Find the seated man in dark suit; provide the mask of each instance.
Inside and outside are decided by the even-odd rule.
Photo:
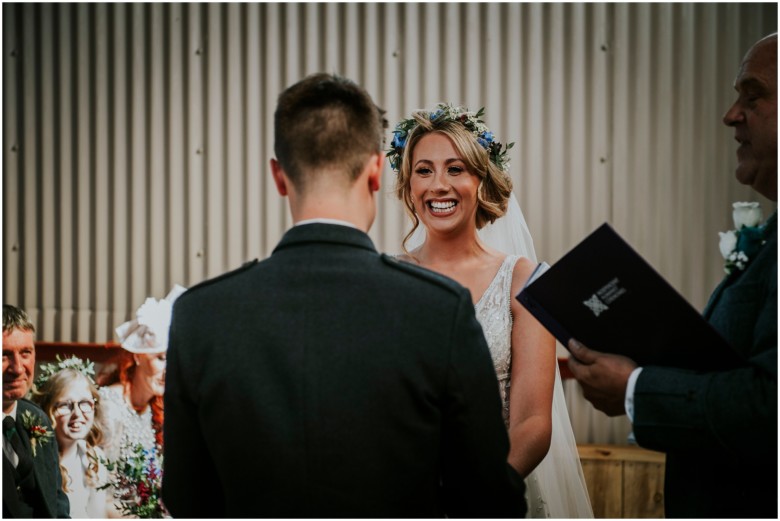
[[[295,226],[286,233],[270,257],[190,289],[175,305],[169,343],[165,399],[165,448],[163,498],[172,515],[188,517],[496,517],[525,515],[524,484],[507,462],[509,448],[492,361],[467,290],[451,280],[378,253],[367,233],[374,219],[384,162],[382,113],[363,89],[343,78],[320,73],[306,78],[281,93],[275,115],[275,153],[270,167],[279,193],[288,197]]]
[[[69,501],[62,488],[62,482],[57,444],[50,420],[42,410],[31,402],[23,398],[31,388],[33,383],[35,364],[34,326],[24,311],[13,306],[3,305],[3,454],[3,518],[38,518],[69,517]]]
[[[585,396],[599,409],[611,415],[629,413],[638,445],[666,453],[665,507],[667,517],[687,517],[776,518],[778,498],[777,363],[777,216],[776,211],[763,226],[752,230],[758,240],[747,261],[735,267],[714,292],[704,312],[705,319],[747,360],[747,366],[719,372],[693,372],[667,367],[639,367],[629,358],[593,351],[572,339],[569,366],[583,387]],[[737,155],[736,179],[773,201],[777,200],[777,39],[776,33],[759,41],[745,55],[734,85],[739,96],[722,120],[735,130],[735,138],[740,144]],[[707,346],[702,344],[702,353],[706,356]]]

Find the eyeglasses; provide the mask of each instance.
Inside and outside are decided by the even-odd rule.
[[[85,414],[92,413],[95,408],[95,404],[94,400],[82,400],[78,402],[69,401],[59,402],[54,405],[54,410],[57,415],[61,416],[71,414],[74,410],[74,406],[77,406],[80,411]]]

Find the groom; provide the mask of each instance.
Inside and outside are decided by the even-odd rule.
[[[364,90],[347,79],[320,73],[296,83],[280,95],[275,115],[275,158],[270,165],[278,193],[288,198],[294,224],[268,258],[192,288],[176,302],[170,335],[165,398],[165,448],[163,500],[174,517],[523,517],[525,510],[522,479],[507,465],[508,444],[493,365],[468,292],[453,281],[378,253],[366,232],[373,223],[384,162],[382,113]]]

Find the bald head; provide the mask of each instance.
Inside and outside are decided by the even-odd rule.
[[[777,33],[761,39],[750,48],[743,59],[733,86],[739,96],[723,118],[725,124],[735,129],[735,138],[738,143],[736,176],[739,182],[750,186],[769,199],[777,202]]]

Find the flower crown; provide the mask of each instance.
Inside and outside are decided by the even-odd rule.
[[[514,143],[503,145],[495,139],[493,134],[480,118],[484,115],[484,107],[474,113],[463,107],[456,107],[449,104],[439,103],[434,111],[428,112],[422,111],[418,114],[427,114],[430,121],[438,123],[449,121],[458,121],[470,132],[475,136],[479,145],[489,152],[489,160],[505,173],[509,168],[508,150],[513,147]],[[412,130],[418,126],[418,122],[413,118],[409,118],[400,121],[393,132],[394,136],[386,155],[393,170],[399,173],[401,161],[408,137]]]
[[[94,363],[86,359],[86,361],[82,360],[74,355],[71,358],[61,359],[59,353],[56,357],[57,363],[42,364],[40,367],[40,374],[35,381],[36,388],[41,388],[52,376],[65,369],[72,369],[77,371],[83,375],[93,384],[95,384],[94,377],[95,374]]]

